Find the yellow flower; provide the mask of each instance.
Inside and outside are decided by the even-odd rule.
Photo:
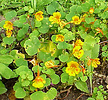
[[[11,30],[7,30],[6,33],[6,34],[7,37],[11,37],[12,33],[12,31]]]
[[[66,24],[64,21],[60,21],[60,28],[63,28]]]
[[[72,19],[71,23],[77,24],[77,25],[81,23],[81,21],[78,16],[73,16]]]
[[[93,6],[91,9],[90,7],[89,13],[92,14],[93,14],[94,10]]]
[[[48,68],[52,68],[50,67],[54,66],[54,63],[51,59],[50,61],[45,62],[45,66]]]
[[[56,41],[59,41],[63,42],[64,40],[64,36],[60,34],[56,35]]]
[[[49,17],[49,21],[53,22],[51,24],[57,23],[58,25],[60,23],[60,19],[61,15],[60,12],[55,12],[52,14],[54,15]]]
[[[71,76],[76,76],[74,75],[79,74],[80,70],[79,65],[77,62],[73,61],[72,61],[68,63],[67,64],[68,67],[66,69],[66,73],[67,73]]]
[[[59,65],[54,65],[54,61],[50,60],[50,61],[45,62],[45,66],[48,68],[57,67],[59,67]]]
[[[84,14],[81,18],[81,21],[84,22],[85,22],[85,18],[87,15],[88,14]]]
[[[99,67],[96,65],[100,65],[100,61],[99,60],[101,59],[98,58],[96,58],[92,60],[92,66],[96,68],[97,67]]]
[[[42,16],[43,12],[41,11],[39,11],[35,13],[35,17],[37,21],[39,21],[43,20],[43,14]]]
[[[81,48],[81,46],[75,46],[73,49],[73,55],[79,59],[83,56],[84,52]]]
[[[9,21],[5,21],[5,23],[3,27],[7,29],[5,30],[13,30],[13,23]]]
[[[46,82],[42,77],[38,76],[33,80],[33,82],[32,86],[36,88],[42,88]]]
[[[32,60],[27,60],[33,64],[33,66],[37,66],[38,64],[38,59],[37,61],[34,57]]]
[[[83,44],[83,42],[79,39],[77,39],[74,46],[82,46]]]

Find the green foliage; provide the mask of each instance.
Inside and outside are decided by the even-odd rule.
[[[76,81],[75,84],[76,87],[82,91],[87,92],[85,93],[89,93],[89,92],[86,82],[78,81]]]
[[[96,87],[94,88],[92,97],[87,99],[88,100],[105,100],[106,98],[107,92],[104,90],[102,85],[98,86],[100,87]]]
[[[69,54],[67,53],[63,54],[62,53],[59,57],[59,58],[61,62],[65,62],[68,61],[69,57]]]
[[[107,8],[108,3],[104,0],[87,0],[89,1],[83,0],[0,0],[0,12],[4,18],[0,20],[0,80],[0,94],[4,94],[7,90],[4,85],[2,81],[2,77],[6,79],[16,78],[18,79],[13,87],[15,94],[16,98],[21,98],[31,97],[28,99],[35,100],[51,100],[55,99],[60,85],[61,89],[65,89],[69,86],[75,84],[76,88],[80,90],[89,94],[88,86],[86,81],[90,81],[90,85],[92,97],[90,97],[86,100],[97,100],[99,99],[104,100],[108,94],[104,91],[103,86],[95,87],[92,94],[92,86],[93,86],[92,82],[93,74],[94,69],[93,64],[99,65],[98,61],[92,62],[99,57],[103,57],[104,63],[108,58],[108,47],[107,43],[108,33],[107,25],[108,21],[108,6]],[[69,65],[70,61],[76,61],[79,65],[78,67],[80,70],[79,74],[75,65]],[[34,88],[33,83],[39,84],[37,83],[40,82],[44,85],[40,88]],[[10,22],[14,25],[6,25],[6,21]],[[61,15],[54,15],[54,12],[60,12]],[[75,73],[76,76],[68,74],[69,73]],[[81,53],[81,49],[84,54],[80,57]],[[58,34],[64,37],[57,37]],[[49,18],[52,18],[52,22],[50,22]],[[12,31],[12,33],[8,33],[7,31]],[[89,12],[92,8],[93,12]],[[42,10],[42,14],[38,13]],[[74,49],[79,47],[80,49]],[[37,79],[41,77],[43,79]],[[82,41],[80,44],[80,40]],[[54,22],[54,24],[51,23]]]
[[[10,55],[0,55],[0,63],[8,64],[12,63],[13,59],[14,58]]]
[[[60,80],[60,77],[58,75],[54,74],[50,75],[53,85],[54,84],[58,84]]]
[[[66,83],[67,82],[69,77],[67,73],[62,73],[61,76],[61,81],[62,83]]]
[[[31,100],[36,100],[34,99],[41,100],[49,100],[54,99],[57,94],[57,92],[55,88],[50,88],[50,90],[49,91],[45,93],[41,91],[38,91],[34,93],[31,95],[30,96]]]
[[[0,67],[1,65],[0,69],[0,73],[2,76],[3,77],[7,79],[13,78],[17,76],[15,74],[8,66],[4,65],[6,64],[0,63]]]
[[[7,38],[9,37],[4,37],[3,40],[4,43],[10,45],[16,40],[14,39],[16,38],[12,37]]]
[[[5,16],[6,20],[10,20],[16,16],[17,14],[18,13],[14,10],[12,11],[11,11],[5,14]]]
[[[6,92],[7,90],[5,87],[5,86],[2,82],[1,80],[0,83],[0,94],[2,94]]]
[[[15,93],[15,96],[18,98],[24,98],[26,95],[26,91],[25,93],[24,89],[20,88],[18,88]]]
[[[37,53],[40,46],[40,43],[37,37],[31,37],[30,39],[26,40],[24,45],[25,49],[29,56],[30,54],[31,56]]]

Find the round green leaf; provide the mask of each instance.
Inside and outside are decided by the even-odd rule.
[[[27,66],[28,65],[27,61],[22,58],[19,58],[15,60],[15,64],[18,66],[24,65]]]
[[[69,77],[70,76],[66,73],[62,73],[61,76],[61,81],[62,83],[66,83],[68,81]]]
[[[19,36],[17,37],[22,37],[23,36],[27,33],[29,28],[29,24],[25,24],[22,29],[19,30],[17,35]]]
[[[45,82],[46,81],[47,82],[43,85],[46,87],[49,86],[51,82],[50,78],[46,78]]]
[[[81,77],[80,77],[83,82],[86,82],[87,78],[88,80],[87,76],[83,76]]]
[[[56,10],[54,6],[50,4],[51,5],[49,5],[46,7],[47,13],[52,15]]]
[[[76,10],[78,14],[82,13],[82,7],[80,6],[79,5],[76,9]]]
[[[14,86],[13,87],[14,91],[18,90],[17,89],[21,87],[21,83],[20,82],[16,82]]]
[[[31,100],[49,100],[48,96],[43,92],[41,91],[36,91],[38,92],[34,92],[34,93],[30,95]]]
[[[66,54],[61,54],[59,57],[59,58],[61,62],[65,62],[68,61],[69,57],[68,53]]]
[[[29,9],[28,5],[27,7],[26,5],[24,8],[25,11],[28,11]]]
[[[48,96],[50,100],[52,100],[56,97],[57,93],[57,90],[54,88],[49,88],[51,89],[47,92],[47,96]]]
[[[23,27],[23,23],[18,20],[17,20],[13,22],[13,25],[18,27],[20,27],[18,28]]]
[[[29,36],[30,38],[35,37],[37,37],[39,34],[40,33],[36,30],[34,30]]]
[[[40,27],[41,25],[41,21],[39,21],[35,20],[35,27]]]
[[[31,83],[30,82],[29,80],[25,80],[23,81],[22,82],[22,86],[27,86]]]
[[[58,84],[60,81],[60,77],[58,75],[54,74],[50,75],[50,76],[52,80],[53,85],[54,84]]]
[[[1,63],[0,64],[1,68],[0,66],[0,73],[2,76],[3,77],[7,79],[13,78],[16,77],[15,73],[7,66]]]
[[[57,46],[58,49],[66,49],[68,46],[69,45],[65,42],[59,42]]]
[[[49,69],[45,70],[42,70],[42,72],[48,74],[49,75],[53,75],[55,73],[53,69]]]
[[[26,75],[27,72],[25,71],[21,71],[19,74],[22,79],[26,79],[27,76]]]
[[[17,15],[17,13],[14,9],[13,11],[11,11],[5,14],[5,16],[6,20],[10,20]]]
[[[82,11],[84,12],[88,12],[90,8],[90,3],[86,2],[87,3],[82,3],[81,8],[82,6]]]
[[[15,38],[13,37],[4,37],[3,40],[4,43],[10,45],[15,41]]]
[[[31,56],[37,53],[38,50],[40,46],[40,43],[37,37],[31,37],[31,38],[25,41],[24,47],[26,51],[28,54],[28,55],[32,55]]]
[[[69,76],[68,84],[71,85],[73,85],[74,81],[74,77],[73,76]]]
[[[65,39],[65,41],[70,41],[75,39],[75,34],[74,34],[70,32],[68,32],[68,33],[64,35]]]
[[[66,15],[66,17],[67,21],[71,21],[73,16],[77,15],[74,13],[76,12],[70,12],[70,13]]]
[[[93,17],[86,17],[85,20],[87,24],[91,24],[90,23],[95,21],[95,18]]]
[[[32,7],[29,11],[29,13],[33,13],[34,11],[34,9]]]
[[[106,51],[108,47],[107,45],[106,45],[102,47],[102,51]]]
[[[26,21],[26,15],[22,15],[19,17],[19,21],[22,23],[25,23]]]
[[[44,24],[42,24],[41,27],[38,28],[39,32],[45,34],[43,33],[47,33],[49,29],[49,26]]]
[[[5,20],[1,20],[3,21],[0,21],[0,27],[3,27],[4,23],[5,25]]]
[[[12,63],[13,59],[14,58],[10,55],[0,55],[0,62],[5,64],[9,64]]]
[[[0,95],[6,92],[7,90],[5,87],[5,86],[2,82],[1,80],[0,82]]]
[[[24,98],[26,95],[26,93],[23,88],[18,88],[15,92],[15,97],[18,98]]]
[[[78,5],[74,5],[70,7],[70,12],[76,12],[77,6]]]

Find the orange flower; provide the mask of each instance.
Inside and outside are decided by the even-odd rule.
[[[54,61],[50,60],[50,61],[45,62],[45,66],[48,68],[57,67],[59,67],[59,65],[54,65]]]
[[[43,14],[42,16],[43,12],[41,11],[39,11],[35,13],[35,17],[37,21],[39,21],[43,20]]]
[[[54,15],[49,17],[49,21],[53,22],[50,24],[58,23],[56,24],[60,24],[60,19],[61,15],[60,12],[55,12],[52,14]]]
[[[85,22],[85,18],[87,15],[88,14],[84,14],[81,18],[81,21],[84,22]]]
[[[60,34],[56,35],[56,41],[59,41],[63,42],[64,40],[64,36]]]
[[[96,58],[92,60],[92,66],[96,68],[96,66],[97,68],[99,64],[100,66],[100,61],[99,60],[101,59],[98,58]]]
[[[89,59],[87,63],[88,66],[92,65],[91,64],[91,59]]]
[[[6,34],[7,37],[11,37],[12,33],[12,31],[11,30],[7,30],[6,33]]]
[[[38,64],[38,59],[37,61],[34,57],[32,60],[27,60],[33,64],[33,66],[37,66]]]
[[[73,53],[72,54],[79,59],[83,56],[84,52],[81,48],[81,46],[77,46],[73,48]]]
[[[33,82],[32,86],[36,88],[42,88],[46,82],[45,81],[42,77],[38,76],[33,80]]]
[[[3,27],[7,29],[5,30],[13,30],[13,23],[9,21],[5,21],[5,23]]]
[[[79,66],[82,68],[83,75],[84,74],[86,70],[85,69],[83,66]]]
[[[72,19],[71,23],[73,23],[77,25],[81,23],[81,21],[78,16],[73,16]]]
[[[82,46],[83,44],[83,42],[79,39],[77,39],[74,45],[74,47],[77,46]]]
[[[60,28],[62,28],[66,25],[68,24],[63,21],[60,21]]]
[[[92,14],[94,13],[94,8],[92,8],[94,7],[90,8],[89,13]]]
[[[100,33],[103,35],[104,35],[102,30],[100,28],[96,28],[98,29],[94,29],[98,32],[94,35],[98,35],[96,34]]]
[[[33,81],[33,82],[32,86],[36,88],[42,88],[46,82],[43,78],[39,76],[39,70],[38,68],[37,76]]]
[[[79,65],[78,63],[74,61],[69,61],[71,62],[67,63],[66,72],[67,73],[71,76],[76,76],[74,75],[79,74],[80,70]]]

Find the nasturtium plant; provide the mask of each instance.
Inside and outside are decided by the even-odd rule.
[[[56,99],[58,100],[62,93],[67,91],[67,95],[63,98],[65,99],[73,88],[79,89],[82,93],[86,94],[89,98],[86,100],[92,100],[96,99],[97,100],[101,98],[103,100],[105,99],[107,94],[102,88],[102,85],[97,88],[93,86],[93,76],[95,72],[94,70],[104,64],[108,61],[108,27],[107,29],[108,21],[108,2],[104,0],[43,0],[10,0],[0,0],[0,13],[2,18],[0,20],[0,81],[0,94],[6,93],[7,90],[5,85],[5,81],[15,78],[13,89],[15,97],[20,99],[43,100],[51,100]],[[78,99],[83,95],[81,94],[77,99]]]
[[[6,92],[7,90],[5,87],[5,86],[2,82],[1,80],[0,83],[0,94],[2,94]]]

